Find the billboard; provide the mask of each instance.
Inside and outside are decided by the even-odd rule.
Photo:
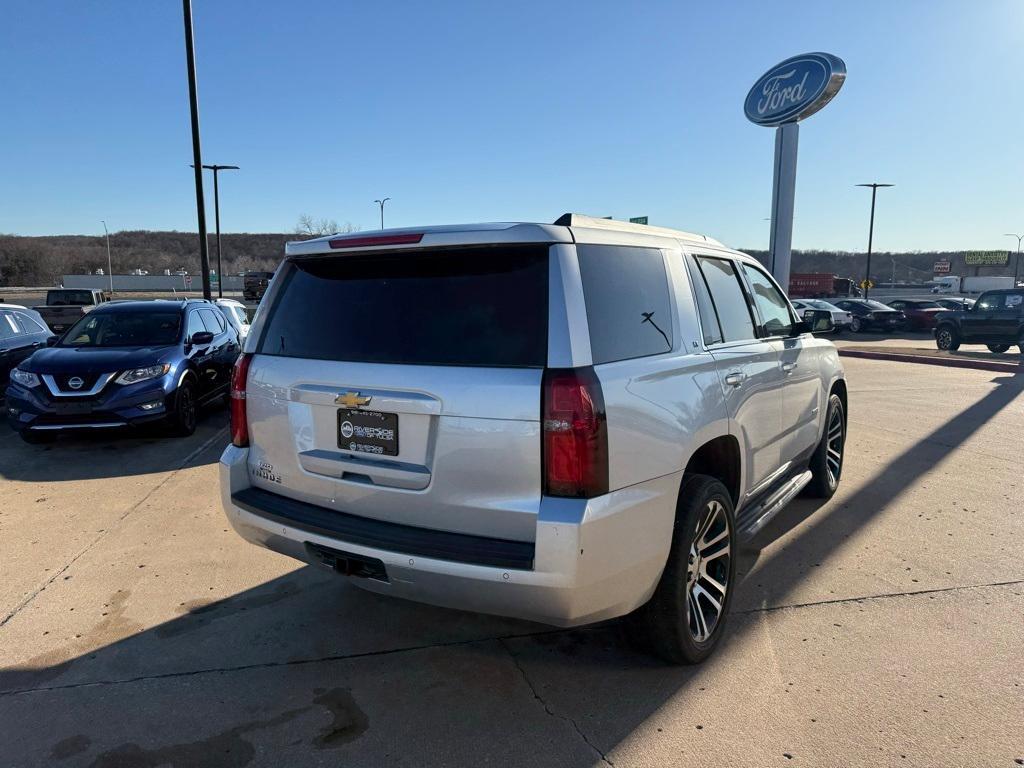
[[[1009,258],[1009,252],[1005,251],[971,251],[965,253],[965,264],[968,266],[1007,266]]]
[[[950,273],[951,269],[951,262],[944,260],[940,261],[935,261],[933,270],[935,274],[946,274]]]

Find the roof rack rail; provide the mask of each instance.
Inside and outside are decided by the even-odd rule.
[[[565,213],[552,223],[559,226],[596,228],[641,234],[658,235],[680,239],[693,240],[715,245],[723,245],[718,241],[705,235],[667,228],[619,221],[613,219],[594,217],[576,213]]]

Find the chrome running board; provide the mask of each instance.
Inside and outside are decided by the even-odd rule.
[[[742,541],[750,540],[810,482],[813,476],[810,470],[806,470],[787,481],[776,490],[766,497],[764,501],[742,510],[737,517],[738,538]]]

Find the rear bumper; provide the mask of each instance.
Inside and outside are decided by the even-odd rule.
[[[585,624],[625,614],[649,600],[664,567],[670,544],[681,473],[658,478],[590,500],[543,498],[538,516],[535,542],[510,542],[368,520],[250,488],[246,450],[229,445],[220,459],[222,501],[229,521],[243,539],[308,563],[323,565],[314,548],[321,547],[384,563],[388,579],[352,577],[355,584],[371,591],[452,608],[507,616],[561,626]]]

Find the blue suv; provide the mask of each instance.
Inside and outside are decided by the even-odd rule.
[[[60,431],[124,427],[163,421],[173,434],[185,436],[195,431],[198,407],[219,398],[227,398],[231,372],[240,350],[238,336],[215,305],[203,300],[167,301],[108,302],[84,316],[50,347],[38,350],[11,372],[5,404],[10,425],[29,443],[51,441]]]

